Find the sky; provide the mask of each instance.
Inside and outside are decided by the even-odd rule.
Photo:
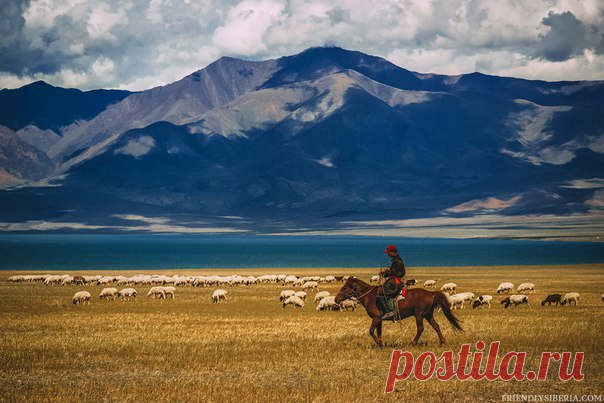
[[[487,74],[553,81],[570,80],[604,80],[604,0],[281,0],[2,0],[0,11],[0,88],[17,88],[37,80],[44,80],[52,85],[87,90],[98,88],[116,88],[137,91],[171,83],[208,65],[224,55],[251,60],[265,60],[298,53],[309,47],[326,45],[337,46],[385,58],[399,66],[416,72],[455,75],[477,71]]]

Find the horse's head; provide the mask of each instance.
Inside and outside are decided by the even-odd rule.
[[[347,299],[359,299],[363,296],[367,294],[367,289],[374,288],[369,285],[354,277],[350,277],[345,283],[338,293],[335,298],[335,302],[338,304]]]

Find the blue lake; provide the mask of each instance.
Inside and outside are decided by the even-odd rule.
[[[321,267],[357,267],[380,268],[389,265],[389,258],[382,252],[389,243],[396,244],[407,266],[484,266],[507,265],[542,265],[596,263],[604,263],[604,244],[581,242],[547,242],[539,241],[474,239],[470,240],[444,239],[315,236],[311,237],[276,236],[140,235],[59,235],[1,234],[0,239],[0,270],[103,270],[213,268],[259,268],[282,267],[300,268]]]

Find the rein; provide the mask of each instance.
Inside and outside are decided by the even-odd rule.
[[[346,295],[347,298],[353,297],[359,300],[370,293],[372,291],[378,287],[379,286],[372,286],[368,291],[359,296],[356,296],[356,289],[352,288],[353,294],[351,295]]]

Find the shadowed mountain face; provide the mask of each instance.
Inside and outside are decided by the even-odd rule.
[[[11,222],[39,219],[84,223],[90,225],[122,225],[128,216],[169,217],[186,227],[210,223],[264,231],[292,228],[337,228],[345,221],[472,216],[488,213],[502,215],[563,215],[595,213],[604,205],[604,84],[599,82],[574,82],[552,83],[472,74],[455,77],[410,73],[380,58],[337,48],[314,48],[293,56],[257,63],[225,57],[173,84],[130,95],[83,120],[64,123],[56,138],[44,131],[48,124],[23,129],[12,125],[0,114],[0,124],[10,127],[2,136],[20,140],[20,173],[4,183],[14,185],[16,177],[44,182],[0,191],[0,221]],[[15,165],[16,157],[0,159],[5,173]],[[36,162],[24,163],[26,149]],[[44,114],[34,108],[26,112],[33,117]],[[15,145],[1,148],[8,155]]]

